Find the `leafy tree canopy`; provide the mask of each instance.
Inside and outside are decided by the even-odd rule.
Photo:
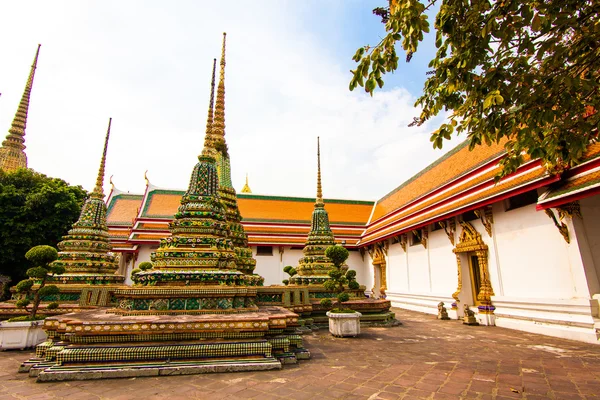
[[[26,271],[31,267],[40,266],[26,260],[25,255],[30,248],[37,245],[46,245],[55,246],[67,232],[79,216],[82,204],[88,193],[80,186],[71,186],[61,179],[51,178],[28,169],[20,169],[14,172],[5,172],[0,170],[0,242],[2,246],[0,253],[0,273],[11,277],[14,283],[26,277]],[[45,254],[36,254],[36,256],[45,257]]]
[[[408,63],[430,28],[429,15],[439,6],[434,18],[436,56],[430,61],[423,93],[416,103],[422,110],[411,125],[420,125],[444,110],[449,111],[449,120],[432,133],[430,140],[437,149],[455,133],[467,133],[471,148],[477,145],[506,140],[507,157],[503,159],[502,176],[512,172],[524,161],[523,153],[532,158],[540,158],[549,172],[558,173],[578,163],[589,143],[597,140],[600,117],[600,3],[596,0],[441,0],[437,5],[435,0],[389,0],[389,6],[375,9],[385,26],[386,35],[377,45],[360,47],[353,58],[358,64],[350,83],[350,91],[361,85],[370,94],[384,85],[383,74],[398,69],[397,43],[405,52]]]

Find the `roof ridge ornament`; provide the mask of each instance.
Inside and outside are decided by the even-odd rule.
[[[248,179],[248,173],[246,173],[246,177],[245,184],[242,189],[241,192],[242,193],[246,193],[251,194],[252,192],[249,186]]]

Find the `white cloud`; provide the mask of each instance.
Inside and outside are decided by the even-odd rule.
[[[324,197],[367,199],[377,199],[443,154],[432,150],[428,140],[432,124],[410,129],[406,126],[417,112],[413,107],[414,97],[400,87],[377,93],[374,98],[348,90],[350,59],[336,60],[332,46],[337,45],[315,35],[295,19],[294,3],[271,2],[260,4],[241,2],[216,6],[186,2],[48,2],[12,2],[0,16],[0,36],[11,39],[0,42],[0,51],[5,61],[0,64],[0,127],[8,128],[20,98],[37,42],[43,43],[31,100],[26,140],[30,168],[91,189],[94,184],[108,117],[114,118],[106,172],[120,189],[143,192],[145,169],[151,181],[158,186],[185,188],[203,142],[212,58],[220,55],[221,31],[228,31],[226,86],[226,136],[232,158],[233,183],[239,191],[247,171],[254,193],[302,196],[314,196],[316,172],[316,137],[321,136]]]

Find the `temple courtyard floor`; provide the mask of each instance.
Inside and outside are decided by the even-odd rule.
[[[0,400],[15,399],[192,399],[416,399],[495,399],[523,398],[530,399],[600,399],[600,346],[559,339],[495,327],[468,327],[457,321],[438,321],[435,316],[395,309],[396,314],[403,326],[391,328],[364,328],[359,338],[332,338],[325,329],[304,335],[305,345],[312,353],[312,360],[286,366],[278,371],[181,376],[50,383],[37,383],[26,375],[17,373],[19,364],[33,355],[28,351],[0,351]]]

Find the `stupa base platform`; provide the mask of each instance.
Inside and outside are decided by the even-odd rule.
[[[282,363],[273,357],[268,359],[229,361],[224,360],[210,361],[212,360],[202,361],[162,362],[143,364],[103,365],[79,367],[65,366],[54,366],[41,370],[36,371],[32,374],[30,370],[30,376],[37,376],[37,382],[108,379],[113,378],[122,378],[141,377],[187,375],[209,373],[255,371],[282,369]]]
[[[40,382],[62,380],[74,380],[191,374],[275,369],[310,357],[310,353],[303,346],[302,337],[297,334],[298,315],[280,307],[261,307],[254,312],[232,314],[152,315],[133,315],[127,316],[115,314],[111,310],[103,309],[51,317],[45,320],[44,327],[50,339],[36,347],[36,357],[22,364],[20,372],[28,372]]]

